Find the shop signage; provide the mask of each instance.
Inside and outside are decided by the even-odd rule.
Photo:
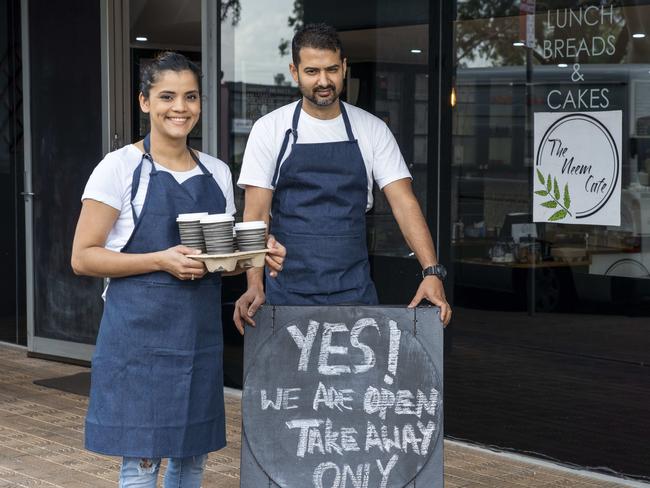
[[[619,21],[614,6],[594,5],[570,9],[548,10],[546,17],[547,28],[554,33],[554,38],[542,40],[541,45],[543,58],[548,62],[561,62],[557,67],[567,70],[567,83],[549,91],[546,98],[546,106],[551,112],[539,112],[534,115],[533,218],[535,222],[548,222],[601,225],[620,225],[621,178],[622,164],[622,111],[610,108],[611,85],[601,86],[591,83],[584,87],[585,76],[580,63],[566,64],[566,59],[583,60],[616,54],[615,36],[608,30]],[[582,37],[575,34],[583,30],[586,34]]]
[[[587,86],[580,86],[586,81],[580,65],[577,61],[588,62],[601,57],[607,58],[616,54],[616,36],[611,32],[619,21],[619,12],[613,5],[605,6],[590,5],[572,9],[566,8],[547,11],[545,18],[545,29],[554,36],[550,39],[543,39],[540,43],[542,57],[547,64],[557,63],[568,71],[567,78],[571,83],[548,92],[546,102],[549,109],[561,111],[574,110],[602,110],[611,109],[610,102],[612,97],[611,86],[598,86],[591,83]]]
[[[600,112],[576,113],[555,112],[535,114],[534,125],[535,163],[533,169],[534,174],[533,217],[535,222],[551,222],[581,224],[620,225],[622,111],[602,111]]]
[[[370,307],[264,307],[256,318],[257,327],[245,329],[245,382],[242,403],[243,420],[241,486],[245,488],[268,486],[287,488],[399,488],[414,486],[443,487],[442,416],[442,328],[436,308],[409,309]]]

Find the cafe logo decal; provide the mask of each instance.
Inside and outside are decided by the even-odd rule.
[[[534,140],[535,154],[533,196],[533,218],[535,222],[554,222],[567,224],[620,225],[622,111],[618,110],[583,113],[537,112],[534,117]]]

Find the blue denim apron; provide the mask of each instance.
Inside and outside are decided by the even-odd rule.
[[[166,272],[152,272],[147,274],[111,279],[92,363],[91,393],[85,428],[85,445],[87,449],[104,454],[132,457],[186,457],[215,451],[225,446],[225,422],[222,363],[223,343],[221,317],[221,278],[219,274],[210,274],[201,279],[182,281]],[[211,174],[191,151],[193,158],[204,174],[193,176],[180,185],[169,172],[156,170],[151,159],[148,135],[145,139],[145,154],[133,175],[131,203],[137,193],[143,164],[149,160],[151,170],[147,193],[139,217],[134,214],[135,228],[122,253],[149,253],[167,249],[181,243],[176,218],[178,214],[198,212],[224,213],[226,205],[225,197]]]
[[[362,155],[343,103],[339,104],[349,140],[339,142],[298,144],[298,123],[302,106],[302,100],[297,104],[293,117],[291,130],[287,130],[277,162],[273,182],[275,189],[272,202],[272,214],[271,233],[287,248],[287,258],[282,272],[274,279],[267,276],[266,283],[267,302],[276,305],[378,304],[375,286],[370,277],[366,238],[367,176]],[[287,147],[290,134],[294,137],[291,152],[283,164],[282,159]]]

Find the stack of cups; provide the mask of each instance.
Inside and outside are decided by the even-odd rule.
[[[266,223],[263,221],[250,221],[248,222],[242,222],[235,225],[237,244],[238,249],[243,252],[261,250],[265,249],[265,243]]]
[[[231,214],[216,214],[204,216],[200,221],[207,251],[208,254],[229,254],[234,252],[233,228],[234,218]]]
[[[181,242],[182,245],[195,249],[197,249],[204,253],[206,249],[203,233],[200,222],[201,218],[207,216],[208,212],[202,212],[196,213],[179,214],[176,220],[178,224]]]

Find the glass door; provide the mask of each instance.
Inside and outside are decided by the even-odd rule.
[[[92,170],[107,152],[141,139],[148,129],[147,120],[141,116],[137,103],[139,70],[161,50],[176,50],[201,63],[203,46],[208,46],[214,57],[216,43],[210,44],[202,25],[207,25],[214,40],[217,21],[205,17],[215,13],[208,0],[119,0],[112,2],[96,0],[91,2],[52,2],[24,13],[29,30],[29,101],[39,100],[32,103],[26,128],[30,127],[28,182],[32,183],[33,198],[27,202],[28,230],[28,281],[27,294],[31,316],[29,349],[32,353],[82,360],[91,359],[103,307],[101,296],[104,284],[102,279],[74,276],[70,266],[70,251],[84,186]],[[189,142],[197,149],[203,149],[202,131],[200,124]],[[216,100],[214,96],[204,104],[204,113],[215,113]],[[213,84],[209,70],[204,76],[204,87]],[[69,72],[83,66],[83,76],[71,76]],[[60,25],[67,25],[61,32]]]
[[[325,22],[338,29],[349,68],[342,99],[381,118],[392,132],[414,178],[415,192],[425,213],[436,193],[431,191],[431,178],[437,164],[429,145],[430,94],[433,78],[431,45],[439,45],[430,36],[429,19],[438,14],[429,12],[429,2],[418,0],[401,2],[387,1],[339,2],[326,5],[312,1],[274,0],[241,0],[241,2],[221,2],[221,63],[219,157],[231,165],[234,179],[238,178],[245,146],[253,123],[264,115],[299,98],[300,94],[289,72],[291,60],[290,43],[295,31],[307,23]],[[368,242],[373,275],[382,303],[408,303],[417,289],[420,278],[420,266],[406,245],[382,192],[374,188],[374,208],[367,215]],[[236,386],[241,384],[242,342],[235,328],[226,328],[226,379]],[[232,317],[232,305],[245,288],[244,278],[229,279],[233,286],[224,287],[224,316]],[[243,191],[235,187],[236,204],[241,216],[244,204]],[[427,216],[435,229],[435,214]]]
[[[100,2],[70,2],[57,0],[40,5],[29,2],[22,2],[30,10],[22,12],[27,30],[23,38],[29,41],[23,46],[25,73],[26,192],[29,197],[26,202],[27,240],[27,290],[29,329],[29,350],[34,353],[89,360],[101,312],[101,280],[73,276],[70,264],[70,250],[76,222],[80,207],[80,196],[90,171],[103,154],[102,80],[102,31]],[[70,76],[82,66],[84,76]]]

